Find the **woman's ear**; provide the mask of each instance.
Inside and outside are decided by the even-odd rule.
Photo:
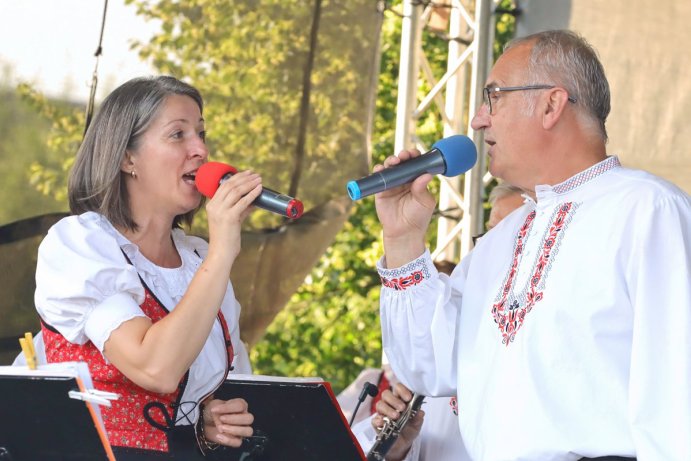
[[[546,92],[547,96],[546,103],[543,107],[542,119],[543,127],[548,130],[554,127],[561,117],[564,110],[569,103],[568,98],[568,93],[563,88],[555,87]]]
[[[121,163],[121,171],[127,174],[131,175],[133,173],[131,172],[135,170],[135,164],[131,153],[128,149],[125,153],[125,154]]]

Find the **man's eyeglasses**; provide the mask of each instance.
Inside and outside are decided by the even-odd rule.
[[[557,87],[554,85],[537,84],[537,85],[514,86],[512,87],[487,87],[483,88],[483,98],[484,102],[488,107],[490,116],[492,113],[492,102],[491,102],[493,95],[500,92],[517,91],[528,90],[532,90],[551,89]],[[568,101],[576,104],[576,98],[569,96]]]

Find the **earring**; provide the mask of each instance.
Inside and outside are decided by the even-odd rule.
[[[132,178],[135,179],[136,179],[137,176],[135,170],[131,170],[131,172],[130,173]]]

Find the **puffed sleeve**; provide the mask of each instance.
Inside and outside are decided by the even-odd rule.
[[[112,331],[125,321],[144,314],[138,305],[144,300],[144,291],[136,271],[125,259],[114,235],[108,231],[103,217],[94,213],[86,213],[79,216],[71,216],[63,219],[51,228],[39,247],[37,261],[35,303],[38,313],[45,322],[56,329],[70,342],[84,344],[90,339],[102,353],[105,342]]]

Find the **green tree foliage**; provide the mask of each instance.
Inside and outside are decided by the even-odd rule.
[[[32,162],[30,168],[30,182],[38,191],[64,205],[63,212],[67,207],[67,181],[68,173],[74,161],[74,156],[80,144],[84,129],[84,114],[81,108],[59,101],[49,101],[43,95],[36,91],[28,84],[22,83],[17,88],[18,93],[24,101],[34,108],[37,113],[51,124],[46,141],[47,155],[41,159]]]
[[[0,161],[0,169],[3,173],[3,183],[0,189],[0,225],[39,214],[66,210],[65,202],[51,193],[55,184],[61,180],[63,173],[56,171],[51,180],[43,182],[38,178],[34,165],[47,163],[51,157],[50,150],[46,148],[46,142],[50,140],[48,136],[51,125],[50,120],[36,113],[33,106],[8,88],[0,88]],[[30,186],[40,184],[44,186],[41,191]]]

